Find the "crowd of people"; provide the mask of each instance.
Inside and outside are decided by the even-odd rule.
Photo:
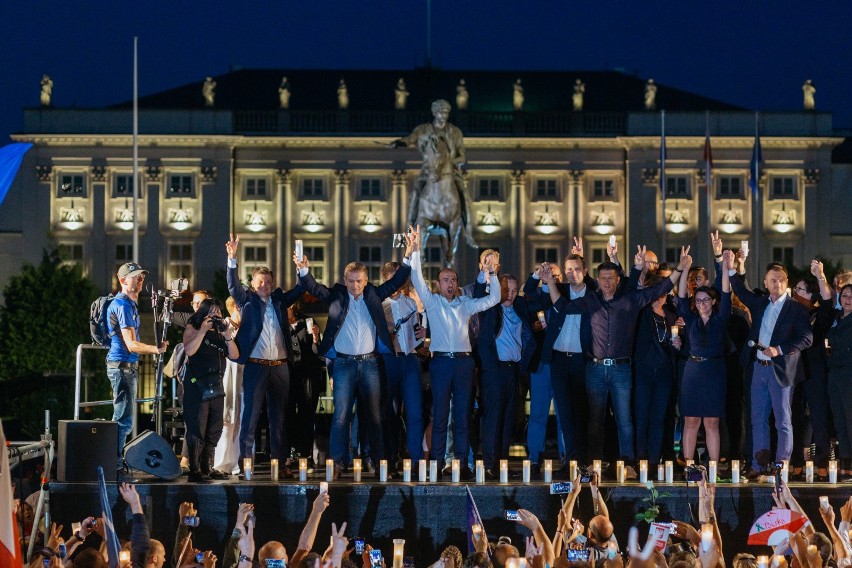
[[[253,457],[262,408],[266,409],[270,458],[280,462],[284,479],[293,474],[297,458],[306,458],[313,470],[317,447],[316,408],[326,371],[331,379],[334,408],[326,457],[334,461],[333,479],[340,479],[359,456],[368,472],[387,459],[389,479],[399,475],[403,458],[437,460],[440,475],[449,476],[451,459],[459,459],[461,480],[473,479],[473,461],[481,455],[487,479],[497,479],[499,461],[508,458],[519,408],[529,388],[530,407],[526,443],[533,476],[542,469],[550,404],[555,407],[561,478],[569,479],[571,461],[583,465],[624,461],[627,479],[635,478],[638,461],[647,460],[651,472],[664,460],[716,462],[723,473],[732,460],[744,460],[747,476],[757,476],[769,465],[788,460],[793,478],[803,475],[806,458],[815,462],[817,479],[827,478],[830,455],[839,460],[839,480],[852,480],[852,345],[848,315],[852,310],[852,272],[840,270],[829,284],[820,261],[812,261],[811,274],[790,283],[786,267],[771,262],[762,273],[747,272],[747,250],[725,250],[717,231],[711,237],[715,278],[682,247],[677,266],[660,263],[653,252],[639,246],[628,272],[619,261],[617,244],[610,240],[607,257],[591,278],[579,237],[562,264],[543,263],[526,279],[500,272],[500,252],[489,249],[481,253],[476,281],[461,287],[456,270],[442,268],[433,289],[423,276],[419,229],[409,228],[402,261],[385,263],[378,286],[369,281],[367,268],[356,261],[345,266],[342,283],[326,286],[313,279],[308,256],[293,254],[299,280],[289,292],[278,287],[269,268],[254,268],[248,289],[238,280],[238,236],[226,244],[229,297],[224,306],[205,291],[197,291],[173,368],[182,382],[186,441],[183,455],[191,482],[242,475],[243,459]],[[168,346],[139,343],[136,301],[147,271],[130,262],[118,271],[122,292],[109,307],[112,336],[107,365],[115,396],[115,418],[119,423],[119,456],[129,430],[139,353],[162,353]],[[301,312],[300,300],[306,292],[329,308],[324,331]],[[606,451],[609,416],[614,418],[615,451]],[[702,432],[704,452],[697,454]]]

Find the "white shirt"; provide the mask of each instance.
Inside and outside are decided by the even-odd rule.
[[[578,353],[582,352],[580,337],[581,315],[577,314],[572,314],[566,316],[562,327],[559,334],[554,342],[553,349],[559,351],[567,353]],[[569,286],[571,300],[585,296],[587,288],[584,284],[582,288],[579,292],[575,292],[573,288]]]
[[[334,348],[336,352],[351,355],[362,355],[374,352],[376,343],[376,329],[365,302],[363,293],[357,300],[348,291],[349,300],[348,307],[342,323],[334,341]]]
[[[416,251],[411,255],[412,282],[427,312],[431,335],[430,351],[435,352],[470,352],[471,348],[468,330],[468,323],[471,315],[488,309],[500,303],[501,291],[497,277],[492,275],[490,279],[490,292],[488,296],[476,299],[465,296],[457,297],[450,301],[438,294],[432,293],[422,276],[420,252]]]
[[[257,340],[251,353],[252,358],[271,360],[279,360],[287,357],[281,325],[275,312],[271,298],[265,302],[265,307],[263,315],[263,325],[260,335]]]
[[[414,326],[418,321],[416,301],[401,293],[396,299],[386,298],[383,302],[383,307],[390,334],[392,339],[395,352],[409,354],[414,352],[415,347],[423,341],[416,339]],[[408,318],[405,322],[400,324],[398,332],[394,334],[396,323]]]
[[[777,320],[787,298],[787,293],[780,295],[780,298],[773,303],[770,298],[762,319],[759,334],[759,343],[766,347],[770,347],[772,336]],[[756,354],[758,359],[767,361],[771,359],[758,350]]]

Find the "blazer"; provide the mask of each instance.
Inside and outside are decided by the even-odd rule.
[[[299,283],[306,291],[317,298],[328,306],[328,319],[322,340],[319,346],[319,354],[330,359],[335,358],[334,341],[346,317],[349,304],[349,294],[347,288],[343,285],[338,283],[329,288],[317,282],[309,271],[305,276],[299,276]],[[406,283],[410,275],[411,267],[407,264],[403,263],[392,278],[378,286],[368,283],[363,292],[363,297],[369,313],[376,329],[376,349],[378,353],[393,353],[393,344],[389,333],[382,302]]]
[[[480,314],[480,325],[477,341],[478,353],[484,367],[496,366],[499,360],[496,339],[502,331],[504,320],[502,302]],[[530,321],[536,317],[536,312],[545,307],[545,303],[541,298],[531,301],[519,295],[514,301],[512,306],[521,321],[521,353],[520,366],[522,374],[527,371],[536,348]]]
[[[793,386],[796,382],[797,370],[801,352],[812,345],[813,334],[807,309],[791,298],[785,300],[774,327],[769,347],[774,346],[780,347],[782,355],[772,358],[774,375],[780,386],[785,387]],[[752,317],[752,324],[749,336],[750,340],[758,342],[762,320],[771,298],[748,290],[737,273],[729,278],[733,291],[742,302],[748,307]],[[756,348],[752,348],[749,360],[754,361]]]
[[[244,287],[239,280],[238,269],[228,267],[227,272],[227,281],[229,293],[233,298],[240,309],[241,323],[237,333],[236,340],[240,353],[237,363],[243,364],[247,363],[263,328],[264,314],[266,308],[263,300],[253,291]],[[304,288],[297,284],[292,290],[285,292],[279,287],[274,290],[270,296],[271,301],[282,332],[282,338],[287,354],[288,360],[292,360],[289,323],[287,312],[287,308],[297,301],[304,293]]]

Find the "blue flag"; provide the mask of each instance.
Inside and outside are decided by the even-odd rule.
[[[480,538],[485,538],[484,528],[481,517],[478,510],[471,492],[469,486],[465,486],[467,494],[467,535],[469,554],[473,554],[475,552],[472,528],[474,525],[478,525],[483,528]]]
[[[749,185],[752,191],[753,195],[757,195],[759,177],[760,165],[763,161],[759,134],[756,130],[752,156],[750,163],[750,174]]]
[[[102,467],[98,465],[97,469],[99,482],[100,497],[102,512],[102,519],[104,523],[104,533],[105,533],[109,567],[112,568],[118,568],[119,564],[119,541],[115,529],[113,521],[109,499],[106,487],[104,473]]]
[[[0,148],[0,205],[3,202],[10,186],[17,173],[24,155],[32,146],[32,143],[14,143]]]

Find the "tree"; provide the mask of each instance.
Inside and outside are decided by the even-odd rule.
[[[73,375],[75,362],[75,352],[78,344],[90,342],[89,311],[91,302],[99,295],[91,281],[84,277],[79,266],[64,266],[57,250],[45,251],[41,263],[36,266],[26,264],[19,275],[12,277],[4,291],[5,305],[0,306],[0,349],[3,355],[0,359],[0,379],[41,375],[47,371],[68,372]]]

